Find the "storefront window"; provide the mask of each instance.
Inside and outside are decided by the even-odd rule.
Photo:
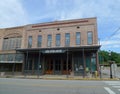
[[[24,57],[23,54],[16,54],[15,59],[15,61],[20,62],[20,63],[23,62]]]
[[[15,57],[15,54],[8,54],[7,57],[8,55],[7,61],[14,61]]]
[[[0,54],[0,62],[3,63],[22,63],[24,58],[23,54]]]

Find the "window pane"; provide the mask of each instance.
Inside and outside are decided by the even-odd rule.
[[[15,54],[8,54],[7,57],[8,55],[7,61],[14,61],[15,57]]]
[[[38,47],[41,47],[42,41],[42,36],[40,34],[38,37]]]
[[[16,44],[16,48],[20,48],[21,46],[21,38],[16,38],[16,42],[17,40]]]
[[[93,35],[91,31],[90,30],[87,34],[88,39],[87,37],[88,43],[88,45],[91,45],[93,41]]]
[[[3,50],[7,50],[8,48],[8,39],[4,39],[3,44]]]
[[[76,32],[76,44],[79,45],[80,45],[80,32]]]
[[[47,46],[50,47],[51,47],[52,41],[52,35],[48,35],[48,41]]]
[[[32,36],[29,36],[28,41],[28,48],[31,48],[32,46]]]
[[[60,46],[60,34],[57,34],[56,37],[56,46]]]
[[[65,35],[65,46],[69,46],[70,44],[70,35],[71,34],[67,33]]]
[[[8,50],[12,48],[13,42],[12,43],[12,38],[9,38],[8,41]]]
[[[23,62],[24,56],[23,54],[16,54],[15,59],[16,62]]]

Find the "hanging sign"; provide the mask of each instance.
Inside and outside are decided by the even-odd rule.
[[[66,51],[64,50],[60,50],[62,49],[58,50],[44,50],[43,53],[64,53]]]

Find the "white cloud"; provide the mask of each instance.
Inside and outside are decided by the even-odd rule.
[[[13,26],[22,25],[28,23],[27,16],[27,15],[24,8],[23,7],[20,1],[21,0],[1,0],[0,3],[0,28],[13,27]]]
[[[39,5],[41,6],[34,9],[38,10],[38,11],[36,12],[41,12],[40,10],[42,10],[42,12],[42,13],[35,13],[35,11],[34,10],[29,10],[29,7],[34,5],[30,5],[31,6],[27,7],[30,12],[28,17],[27,14],[26,10],[23,8],[27,8],[25,6],[23,7],[21,2],[20,1],[22,0],[1,0],[0,5],[0,27],[8,27],[12,26],[23,25],[29,22],[30,23],[33,19],[35,23],[36,22],[41,22],[50,18],[52,20],[64,20],[82,18],[93,17],[97,17],[98,19],[98,31],[102,33],[100,38],[101,38],[102,49],[115,49],[119,47],[120,47],[120,41],[119,35],[120,37],[120,31],[115,34],[112,38],[107,38],[107,40],[103,38],[103,36],[107,37],[111,35],[114,31],[114,29],[112,32],[112,29],[120,27],[119,25],[120,23],[120,14],[119,10],[120,10],[119,4],[120,6],[120,0],[86,0],[88,1],[82,0],[45,0],[43,1],[45,5]],[[27,5],[29,5],[29,1],[26,0]],[[31,13],[32,14],[34,14],[34,16],[31,17]],[[36,14],[38,14],[40,15],[35,15]],[[33,1],[34,3],[34,0]],[[119,51],[120,53],[120,50]],[[31,12],[32,11],[32,13]]]
[[[98,19],[98,30],[101,34],[101,37],[100,37],[102,41],[101,40],[102,49],[113,49],[113,50],[120,47],[120,32],[117,32],[114,36],[110,37],[109,36],[115,31],[111,29],[120,27],[119,25],[120,21],[120,11],[119,13],[120,7],[119,8],[120,3],[120,0],[86,0],[88,1],[82,0],[46,0],[47,4],[46,5],[49,9],[48,13],[52,15],[49,16],[53,16],[55,19],[60,20],[73,19],[82,18],[93,17],[97,17]],[[106,39],[107,37],[107,41]],[[119,51],[120,53],[120,50]]]

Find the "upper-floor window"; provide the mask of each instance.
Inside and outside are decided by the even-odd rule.
[[[42,35],[38,35],[38,41],[37,46],[40,47],[41,47],[42,43]]]
[[[70,44],[70,33],[66,33],[65,36],[65,46],[69,46]]]
[[[7,37],[9,38],[4,38],[3,41],[3,45],[2,49],[5,50],[10,50],[18,48],[22,47],[21,46],[21,39],[23,38],[19,37]]]
[[[87,34],[87,44],[89,45],[93,44],[93,35],[92,31],[88,31]]]
[[[31,48],[32,46],[32,36],[29,36],[28,39],[28,48]]]
[[[80,45],[81,38],[79,37],[81,36],[80,33],[81,32],[76,32],[76,45]]]
[[[51,47],[52,43],[52,35],[48,35],[47,38],[47,46],[50,47]]]
[[[56,46],[60,46],[60,38],[61,40],[60,34],[56,34]]]

